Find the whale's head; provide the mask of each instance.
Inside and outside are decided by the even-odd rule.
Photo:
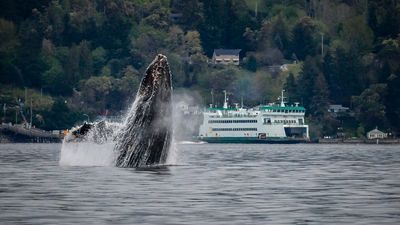
[[[146,70],[145,75],[141,82],[138,92],[137,97],[141,97],[144,102],[154,97],[159,97],[166,98],[171,96],[171,88],[172,90],[171,81],[171,74],[168,62],[167,57],[159,53],[155,58],[150,64]]]

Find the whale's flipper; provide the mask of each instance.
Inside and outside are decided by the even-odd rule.
[[[121,167],[140,167],[160,164],[164,164],[166,161],[171,141],[172,131],[172,109],[171,100],[172,96],[171,77],[170,69],[167,60],[166,56],[159,54],[149,66],[146,71],[144,78],[142,80],[134,102],[122,127],[120,132],[117,136],[115,150],[117,154],[116,166]]]

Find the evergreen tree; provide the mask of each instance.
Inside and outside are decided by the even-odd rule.
[[[276,20],[277,21],[274,21],[272,29],[273,41],[275,45],[285,56],[285,58],[289,58],[291,54],[289,43],[290,43],[289,33],[290,33],[288,28],[281,14],[279,14]]]
[[[291,42],[292,50],[296,55],[296,56],[299,60],[303,60],[308,56],[314,56],[316,53],[317,42],[315,37],[314,36],[316,32],[316,27],[314,23],[310,17],[303,17],[294,27],[292,31],[292,38]]]
[[[374,84],[369,87],[362,92],[360,96],[354,97],[353,100],[355,107],[356,116],[359,121],[369,130],[375,127],[375,126],[386,127],[386,111],[385,113],[386,108],[382,101],[387,93],[387,84]]]
[[[299,75],[298,86],[298,93],[303,105],[307,108],[309,108],[311,103],[312,103],[312,99],[314,95],[314,91],[316,78],[320,75],[320,71],[314,58],[308,57],[307,57],[302,68],[302,70]]]
[[[332,74],[331,82],[333,80],[336,84],[332,85],[332,97],[336,102],[350,106],[351,96],[358,95],[361,93],[364,88],[366,83],[364,75],[363,66],[359,55],[355,54],[352,52],[347,52],[341,48],[337,48],[336,51],[336,68],[337,72]]]
[[[320,119],[324,118],[328,111],[329,103],[329,93],[328,86],[324,77],[322,74],[318,74],[318,75],[315,79],[314,86],[312,92],[313,95],[311,99],[309,111],[311,112],[312,116],[316,117],[316,118]]]
[[[337,67],[335,59],[331,53],[331,51],[328,51],[324,57],[322,68],[322,71],[325,77],[325,79],[331,91],[330,92],[330,98],[335,102],[339,100],[337,99],[336,98],[336,92],[340,90],[340,85],[337,79]]]
[[[284,88],[286,91],[288,97],[288,101],[293,103],[295,101],[299,101],[297,93],[298,89],[297,91],[298,86],[294,76],[293,73],[289,73],[288,78],[287,76]]]

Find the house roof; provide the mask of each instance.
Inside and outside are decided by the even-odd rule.
[[[225,55],[239,55],[239,54],[241,50],[242,49],[214,49],[214,53],[216,56]]]
[[[381,134],[385,134],[385,133],[381,131],[376,128],[375,129],[368,132],[368,134],[378,133]]]
[[[346,107],[345,107],[341,105],[336,104],[332,104],[328,106],[330,107],[328,108],[333,109],[346,109],[346,110],[350,108]]]

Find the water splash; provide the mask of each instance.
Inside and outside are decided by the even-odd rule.
[[[113,150],[114,144],[113,142],[99,144],[88,142],[64,142],[62,146],[59,164],[62,166],[113,166],[114,162],[115,154]]]
[[[178,149],[176,141],[175,141],[173,137],[169,148],[169,153],[166,162],[167,165],[174,165],[178,164]]]
[[[63,166],[113,166],[116,156],[114,149],[115,144],[114,139],[116,135],[119,131],[122,123],[110,122],[103,121],[100,122],[84,136],[78,140],[73,136],[72,131],[65,137],[62,145],[60,157],[59,164]],[[78,129],[79,128],[74,128],[71,130]]]
[[[74,140],[75,138],[72,134],[72,132],[66,136],[62,144],[59,162],[59,165],[64,166],[115,166],[115,161],[118,155],[114,150],[116,144],[115,139],[117,135],[121,135],[120,131],[126,121],[120,123],[103,121],[103,122],[107,132],[104,132],[104,129],[95,128],[90,130],[81,140]],[[166,161],[166,165],[177,165],[180,160],[178,156],[178,143],[173,139],[170,147],[168,156]],[[71,130],[78,129],[77,127]]]

